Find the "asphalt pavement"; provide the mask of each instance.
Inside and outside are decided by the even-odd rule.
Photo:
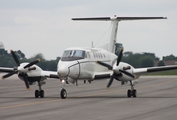
[[[14,76],[4,80],[0,80],[0,120],[176,120],[177,116],[177,76],[145,76],[141,77],[138,81],[139,83],[135,85],[137,92],[137,98],[127,98],[127,90],[131,88],[128,82],[126,85],[121,85],[121,83],[115,80],[109,90],[106,90],[107,80],[93,81],[91,84],[87,82],[85,85],[83,81],[79,81],[79,86],[71,84],[65,86],[68,96],[66,99],[61,99],[59,95],[61,84],[59,80],[55,79],[48,79],[46,85],[42,86],[42,88],[45,92],[44,98],[34,98],[34,91],[38,88],[37,84],[32,86],[30,91],[26,90],[24,82],[20,80],[14,74]]]

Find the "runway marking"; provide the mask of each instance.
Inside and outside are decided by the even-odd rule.
[[[39,102],[34,102],[30,103],[20,104],[8,106],[4,106],[0,107],[0,110],[12,108],[21,107],[33,105],[40,104],[48,103],[55,102],[63,99],[58,99],[56,100],[50,100]],[[137,89],[143,89],[152,87],[156,86],[160,86],[161,85],[170,83],[176,81],[177,79],[172,79],[174,80],[169,80],[165,82],[160,83],[152,85],[140,87]],[[122,90],[118,90],[105,92],[94,94],[82,96],[85,97],[94,96],[104,94],[110,93],[119,92],[123,91],[125,89],[120,89]]]

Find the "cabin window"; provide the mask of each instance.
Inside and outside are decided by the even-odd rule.
[[[105,54],[103,52],[103,56],[105,59]]]
[[[91,53],[87,52],[87,57],[90,58],[90,54]]]
[[[83,57],[84,59],[85,51],[79,50],[74,50],[74,52],[72,56],[73,57]]]
[[[95,59],[95,52],[93,52],[94,57]]]
[[[100,53],[101,58],[103,58],[102,53]]]

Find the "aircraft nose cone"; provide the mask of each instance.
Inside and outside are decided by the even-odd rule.
[[[58,70],[58,75],[61,77],[65,77],[69,74],[69,70],[68,67],[59,67]]]

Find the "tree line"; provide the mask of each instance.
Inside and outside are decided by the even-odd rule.
[[[40,62],[36,64],[44,70],[56,71],[57,70],[57,66],[58,62],[60,59],[60,57],[56,57],[56,59],[54,60],[46,60],[44,57],[42,53],[39,53],[28,59],[26,58],[24,53],[19,50],[18,51],[14,51],[16,55],[20,62],[20,63],[25,62],[31,62],[35,60],[40,59]],[[12,67],[10,68],[17,66],[11,54],[9,53],[5,50],[1,49],[0,52],[0,67]]]
[[[163,61],[172,60],[177,60],[177,57],[173,55],[164,56],[162,60],[159,59],[155,54],[156,53],[150,53],[146,52],[142,53],[135,53],[128,51],[123,53],[122,61],[131,64],[133,67],[138,68],[149,67],[153,67],[154,65],[154,61],[159,61],[158,64],[158,66],[162,66],[165,65]],[[28,59],[26,58],[24,53],[19,50],[15,51],[14,51],[18,58],[20,62],[20,63],[25,62],[31,62],[37,59],[40,59],[40,61],[37,65],[43,69],[44,70],[56,71],[57,70],[57,66],[58,62],[60,59],[60,57],[56,57],[56,59],[54,60],[46,60],[43,55],[42,53],[37,54],[32,57]],[[1,49],[0,52],[0,67],[13,67],[17,66],[11,54],[6,51],[7,50]]]
[[[125,52],[124,52],[123,56],[122,61],[130,64],[134,67],[137,68],[152,67],[154,66],[155,62],[155,61],[159,61],[158,62],[157,66],[165,66],[165,62],[163,61],[176,60],[177,60],[177,56],[176,58],[173,54],[167,56],[163,56],[162,60],[159,60],[161,59],[154,54],[156,53],[151,53],[145,52],[141,53]]]

